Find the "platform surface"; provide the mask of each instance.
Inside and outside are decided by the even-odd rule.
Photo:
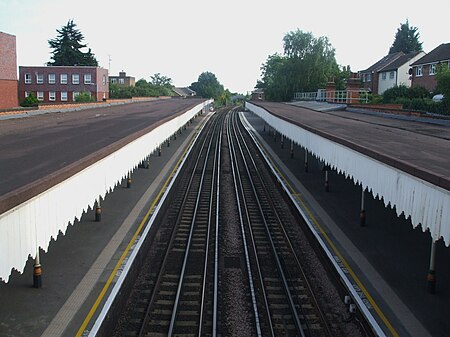
[[[273,134],[269,133],[264,121],[255,115],[247,113],[246,117],[258,133],[260,141],[264,143],[273,160],[292,184],[301,198],[365,287],[397,334],[387,333],[387,336],[411,336],[415,337],[448,336],[450,329],[450,281],[450,248],[446,247],[441,239],[437,242],[436,253],[436,294],[428,294],[426,288],[426,277],[428,272],[431,242],[430,234],[421,230],[420,226],[413,228],[410,220],[397,216],[395,210],[385,206],[382,200],[376,199],[367,192],[365,198],[366,226],[362,227],[359,223],[359,215],[361,199],[361,188],[348,179],[334,171],[329,172],[330,193],[324,190],[324,175],[317,159],[310,155],[308,173],[304,169],[304,150],[298,146],[294,146],[294,157],[291,159],[290,142],[285,142],[282,149],[279,137],[275,142]],[[388,120],[378,120],[379,124],[392,123]],[[336,112],[347,117],[348,113],[342,111]],[[352,118],[366,118],[354,114]],[[425,124],[421,124],[425,130],[429,127]],[[421,126],[415,124],[416,129]]]
[[[353,149],[364,154],[445,189],[450,191],[450,126],[423,123],[412,120],[401,120],[365,114],[361,114],[343,111],[318,112],[310,109],[289,104],[257,101],[251,103],[262,107],[274,115],[324,137]]]
[[[42,288],[36,289],[32,287],[33,277],[33,259],[28,260],[22,275],[14,270],[8,283],[0,282],[0,329],[0,337],[72,337],[76,335],[85,320],[89,317],[85,332],[93,325],[109,293],[117,280],[123,265],[114,274],[114,269],[133,238],[148,211],[151,207],[193,135],[195,130],[204,119],[204,115],[196,118],[190,126],[170,142],[170,146],[164,145],[160,156],[156,153],[150,157],[150,169],[139,168],[133,171],[131,188],[126,188],[126,182],[122,181],[102,202],[102,222],[95,222],[94,212],[90,210],[78,221],[68,228],[65,235],[60,234],[56,241],[51,242],[47,253],[40,252],[42,268]],[[105,296],[100,295],[111,276],[112,282],[106,291]],[[100,304],[90,317],[90,311],[98,299]]]
[[[20,202],[24,201],[58,183],[105,156],[109,154],[145,133],[201,103],[205,99],[167,99],[75,111],[45,114],[26,118],[14,119],[0,121],[0,184],[0,214]],[[14,201],[10,198],[13,193]],[[47,177],[46,181],[42,180]]]

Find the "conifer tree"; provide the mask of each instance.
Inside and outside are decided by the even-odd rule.
[[[76,27],[77,25],[70,19],[67,24],[57,31],[58,34],[56,38],[48,41],[50,48],[53,48],[51,60],[47,65],[56,66],[72,66],[76,65],[81,66],[98,66],[98,63],[94,55],[89,47],[88,52],[83,52],[80,50],[87,47],[87,45],[82,43],[84,37],[80,31]]]
[[[401,24],[397,31],[396,36],[395,34],[395,39],[389,51],[389,55],[390,54],[401,51],[407,54],[413,52],[417,52],[422,51],[422,44],[419,40],[419,33],[417,27],[409,26],[408,20],[406,20],[406,23]]]

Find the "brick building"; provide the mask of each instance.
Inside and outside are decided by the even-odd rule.
[[[112,84],[117,84],[118,86],[127,87],[135,86],[135,77],[127,76],[126,77],[126,72],[122,71],[123,72],[119,72],[119,76],[109,76],[109,82]]]
[[[17,71],[16,39],[16,36],[0,32],[0,109],[6,109],[18,106],[18,94]]]
[[[436,79],[437,68],[438,64],[442,64],[447,65],[450,69],[450,43],[445,43],[447,44],[442,44],[434,49],[426,55],[421,58],[415,62],[411,64],[412,69],[411,73],[412,77],[412,86],[420,86],[424,87],[431,92],[435,90],[437,84]]]
[[[370,92],[378,94],[379,90],[379,73],[382,69],[386,67],[404,55],[404,52],[395,52],[397,53],[390,54],[385,56],[374,64],[368,68],[364,70],[359,72],[362,80],[364,89],[366,89]]]
[[[90,92],[92,97],[97,101],[109,98],[108,70],[99,67],[89,66],[19,66],[19,100],[21,101],[31,93],[35,94],[39,101],[46,103],[54,103],[74,102],[77,95],[82,92]]]

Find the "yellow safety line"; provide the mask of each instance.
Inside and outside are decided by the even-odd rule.
[[[140,224],[127,246],[114,268],[108,279],[90,310],[79,329],[75,337],[81,337],[87,326],[98,308],[113,280],[119,268],[122,264],[129,251],[134,244],[137,237],[141,231],[151,213],[160,199],[166,188],[187,152],[193,141],[198,131],[197,131],[192,138],[189,144],[180,158],[159,192]]]
[[[273,160],[269,154],[263,146],[261,146],[267,157],[271,161],[272,165],[284,181],[291,193],[295,195],[302,205],[316,226],[319,230],[321,235],[325,238],[328,244],[329,244],[333,251],[343,263],[345,267],[349,272],[352,277],[358,286],[364,294],[380,318],[394,337],[399,337],[399,335],[395,329],[383,313],[362,283],[356,275],[342,255],[329,237],[324,230],[302,199],[301,194],[297,193],[293,187],[292,187],[276,165]]]

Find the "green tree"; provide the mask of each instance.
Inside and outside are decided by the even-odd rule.
[[[92,97],[90,92],[86,91],[82,92],[80,92],[75,98],[75,102],[83,103],[90,102],[94,101],[94,98]]]
[[[76,65],[81,66],[98,66],[98,63],[94,55],[89,47],[88,52],[83,52],[80,50],[87,47],[87,45],[82,43],[84,37],[80,31],[76,27],[77,25],[70,19],[67,24],[57,31],[58,34],[56,38],[48,41],[50,48],[53,49],[52,54],[51,61],[46,64],[53,66],[72,66]]]
[[[151,75],[151,82],[154,86],[161,87],[171,88],[172,86],[172,79],[168,77],[164,76],[159,73],[155,73],[152,77]]]
[[[289,100],[293,97],[289,97],[288,82],[288,59],[277,53],[269,56],[265,64],[263,64],[261,68],[262,72],[262,81],[257,83],[257,87],[265,89],[265,95],[267,100],[278,101]]]
[[[262,81],[257,83],[257,87],[265,89],[266,100],[281,101],[291,100],[295,92],[307,92],[314,91],[325,86],[329,78],[337,78],[341,72],[336,62],[334,49],[331,45],[326,37],[315,38],[311,33],[306,33],[298,29],[286,34],[283,39],[284,51],[284,55],[274,54],[269,56],[265,64],[261,67],[262,73]]]
[[[38,106],[39,102],[39,101],[34,93],[30,93],[26,98],[24,98],[20,104],[22,107],[31,107]]]
[[[402,52],[406,53],[417,52],[422,51],[422,44],[419,40],[419,35],[418,28],[409,25],[409,21],[407,19],[405,23],[400,24],[400,28],[398,28],[395,37],[393,44],[390,48],[389,53],[390,54],[397,52]]]
[[[199,75],[197,82],[193,82],[190,87],[192,90],[196,91],[197,95],[207,98],[212,98],[219,102],[222,93],[224,89],[223,85],[219,82],[214,74],[210,72],[204,72]]]
[[[436,77],[437,85],[435,92],[440,93],[444,95],[443,103],[448,113],[450,114],[450,70],[447,64],[443,63],[438,66],[437,71]]]

